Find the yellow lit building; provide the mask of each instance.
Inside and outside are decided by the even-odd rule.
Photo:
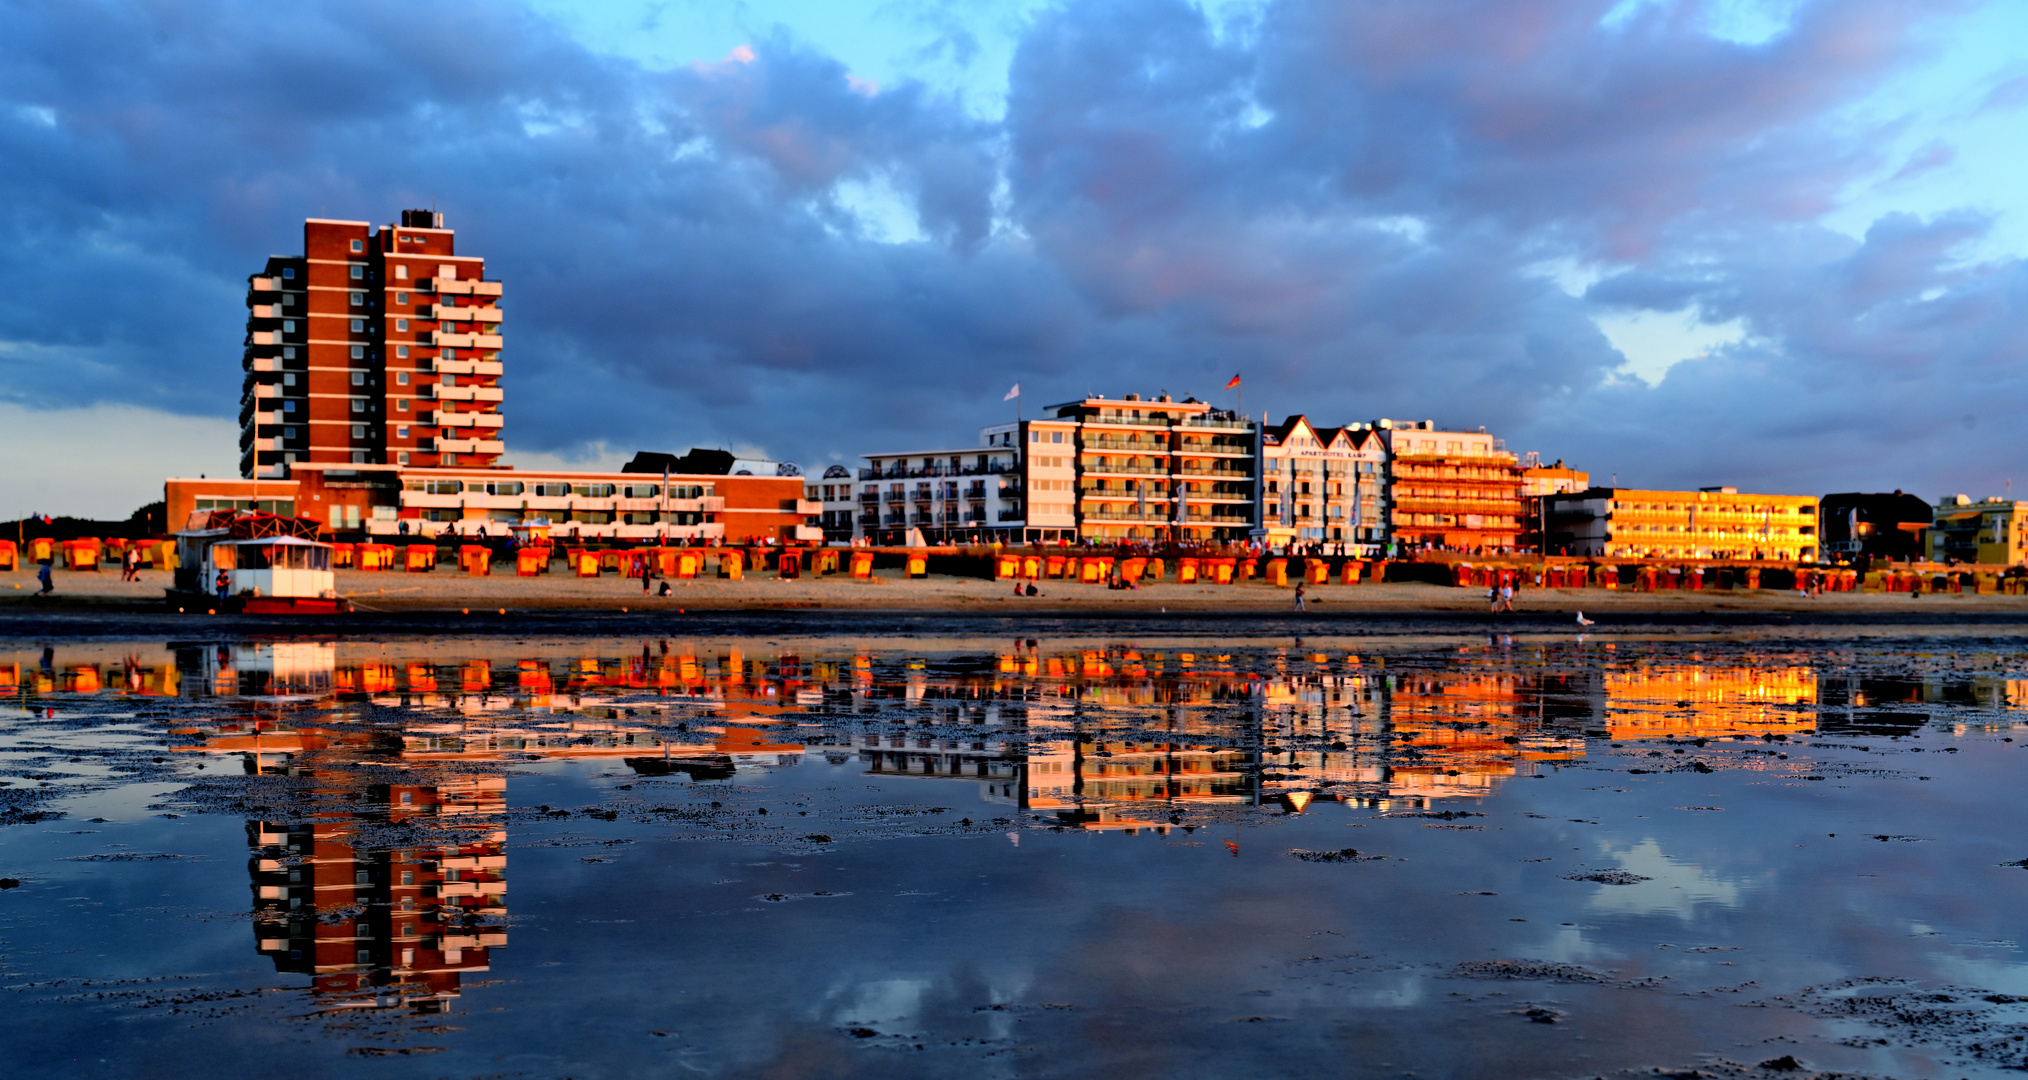
[[[1613,558],[1658,558],[1814,561],[1818,550],[1817,501],[1814,497],[1744,493],[1728,486],[1694,491],[1661,491],[1594,487],[1582,492],[1549,497],[1548,517],[1551,548],[1574,555]]]
[[[2014,565],[2028,559],[2028,544],[2024,544],[2024,526],[2028,526],[2028,503],[1991,497],[1975,502],[1968,496],[1960,494],[1945,498],[1936,505],[1934,520],[1926,534],[1925,545],[1927,557],[1934,562],[1957,561],[1963,563]]]

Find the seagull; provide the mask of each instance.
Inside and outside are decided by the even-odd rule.
[[[1576,614],[1576,623],[1580,626],[1589,626],[1594,625],[1595,621],[1586,617],[1580,610]]]

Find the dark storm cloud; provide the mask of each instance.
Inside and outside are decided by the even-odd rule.
[[[1938,5],[1862,0],[1801,4],[1788,30],[1757,46],[1710,37],[1695,2],[1648,4],[1604,26],[1605,0],[1287,0],[1226,26],[1175,0],[1100,0],[1035,16],[1015,53],[1005,120],[985,121],[917,82],[875,87],[780,29],[735,55],[657,72],[584,50],[547,22],[492,3],[221,3],[0,5],[0,394],[41,407],[109,400],[227,416],[236,403],[243,280],[269,251],[293,247],[304,215],[388,220],[403,205],[435,205],[508,286],[509,442],[528,450],[745,443],[815,464],[867,450],[966,444],[1016,379],[1034,398],[1136,390],[1207,394],[1244,369],[1249,406],[1337,421],[1396,414],[1507,432],[1511,442],[1645,483],[1727,482],[1747,473],[1786,487],[1873,485],[1886,457],[1904,487],[1939,483],[2020,442],[2002,418],[2019,407],[2020,266],[1963,262],[1989,224],[1977,216],[1889,217],[1856,242],[1814,224],[1843,185],[1886,168],[1935,168],[1948,149],[1883,163],[1879,135],[1840,111],[1908,60],[1912,25]],[[1744,328],[1747,340],[1676,368],[1657,389],[1623,379],[1594,314],[1688,309]],[[1555,284],[1556,266],[1609,269],[1582,297]],[[897,215],[924,239],[888,243]]]

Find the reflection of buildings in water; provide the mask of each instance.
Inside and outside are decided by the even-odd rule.
[[[296,818],[249,821],[247,826],[257,948],[282,971],[308,975],[324,1009],[407,1007],[423,1012],[442,1012],[459,993],[464,974],[489,970],[491,949],[507,944],[499,919],[505,915],[505,778],[497,775],[428,776],[429,783],[388,784],[369,781],[359,770],[360,765],[402,766],[400,743],[370,731],[286,726],[273,717],[240,717],[181,730],[206,736],[201,753],[241,756],[249,772],[304,778],[317,805]],[[358,845],[357,833],[376,826],[405,834],[406,843],[383,850]],[[325,809],[341,799],[348,807],[342,814]]]
[[[638,653],[437,660],[388,648],[289,643],[178,647],[174,667],[137,663],[0,667],[22,691],[172,693],[288,704],[315,697],[430,710],[407,715],[384,755],[410,762],[619,757],[638,773],[722,780],[739,768],[788,762],[811,746],[857,750],[870,772],[975,780],[990,803],[1095,819],[1190,804],[1281,802],[1292,792],[1393,807],[1488,795],[1506,780],[1584,753],[1582,734],[1627,738],[1807,732],[1820,723],[1869,730],[1913,730],[1931,703],[2021,708],[2024,686],[2001,680],[1943,675],[1904,682],[1850,677],[1848,659],[1767,657],[1774,662],[1619,662],[1611,651],[1464,648],[1434,664],[1295,649],[1224,653],[1110,647],[1052,652],[1021,643],[988,654],[925,659],[860,650],[817,659],[665,642],[642,644]],[[321,750],[317,730],[270,723],[250,750],[263,764]],[[870,737],[847,726],[856,718],[877,719],[882,734]],[[928,743],[909,729],[937,727]]]
[[[1817,728],[1818,673],[1807,666],[1763,667],[1665,663],[1606,670],[1601,677],[1605,729],[1613,739],[1680,738],[1717,738],[1735,735],[1805,734]]]
[[[493,921],[505,915],[505,832],[496,828],[473,841],[423,844],[386,851],[363,850],[350,843],[351,823],[317,821],[305,823],[248,822],[257,946],[281,971],[308,975],[327,1009],[406,1006],[424,1012],[443,1011],[458,994],[463,975],[490,970],[490,948],[506,946],[506,931]],[[459,800],[484,804],[487,790],[505,787],[500,777],[463,780],[464,791],[448,785],[378,789],[391,799],[384,807],[393,823],[437,813],[456,813]]]

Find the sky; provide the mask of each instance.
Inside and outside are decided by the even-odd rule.
[[[2028,188],[2028,5],[2002,0],[945,0],[164,2],[0,0],[0,459],[0,519],[31,512],[120,517],[160,494],[162,476],[235,472],[245,281],[270,254],[299,250],[304,216],[393,221],[402,207],[434,207],[504,286],[508,461],[614,467],[637,450],[724,447],[819,469],[869,453],[964,446],[1011,414],[1086,395],[1171,392],[1233,407],[1237,372],[1249,413],[1335,424],[1386,417],[1478,430],[1624,486],[2007,495],[2028,445]]]

